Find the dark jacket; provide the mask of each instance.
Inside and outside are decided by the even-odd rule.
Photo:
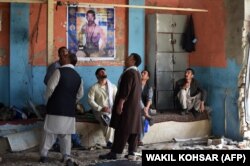
[[[119,87],[116,96],[112,111],[112,116],[111,118],[110,127],[115,128],[115,129],[120,131],[123,133],[130,134],[134,133],[135,134],[140,133],[141,127],[141,92],[142,88],[141,87],[141,77],[139,72],[135,70],[131,69],[127,71],[121,76]],[[117,114],[116,109],[120,99],[125,99],[125,101],[123,107],[123,111],[121,115]]]
[[[144,105],[145,107],[146,105],[149,100],[153,101],[153,91],[151,95],[151,93],[150,90],[151,92],[152,86],[150,86],[149,82],[147,82],[144,87],[142,91],[142,95],[141,96],[142,102]]]
[[[192,97],[198,94],[199,93],[201,93],[201,101],[204,101],[205,103],[207,95],[205,90],[201,88],[197,80],[193,78],[190,86],[190,96]],[[175,105],[176,103],[178,107],[177,96],[178,93],[185,84],[186,83],[186,79],[185,78],[181,78],[183,79],[178,80],[175,85],[174,93],[175,101]]]
[[[193,21],[192,14],[189,19],[184,33],[183,32],[182,41],[182,48],[188,52],[196,51],[195,50],[195,45],[196,41],[194,40],[196,40]]]

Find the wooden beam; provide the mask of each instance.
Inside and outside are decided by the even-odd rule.
[[[47,63],[48,65],[53,62],[54,59],[53,58],[54,41],[54,1],[50,0],[48,0],[47,5],[48,5],[47,10]]]
[[[44,3],[48,1],[46,0],[1,0],[0,3],[4,2],[9,3]]]
[[[116,4],[92,3],[79,3],[77,2],[78,5],[95,6],[112,6],[116,7],[133,8],[147,9],[162,10],[179,11],[196,12],[208,12],[208,10],[204,9],[200,9],[186,8],[168,7],[149,6],[138,5],[134,5]],[[1,2],[18,3],[45,3],[50,1],[51,4],[52,2],[56,4],[57,2],[58,1],[50,0],[1,0]],[[70,1],[66,2],[61,2],[64,3],[66,5],[67,5],[71,3]],[[73,5],[73,0],[72,3]]]
[[[133,8],[148,9],[163,10],[180,11],[197,12],[207,12],[209,11],[205,9],[201,9],[185,8],[169,7],[164,7],[150,6],[136,5],[132,5],[116,4],[108,4],[104,3],[106,4],[98,3],[78,3],[78,5],[95,6],[112,6],[116,7]]]

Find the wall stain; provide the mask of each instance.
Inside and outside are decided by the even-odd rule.
[[[242,45],[242,30],[244,18],[244,0],[236,0],[238,1],[230,0],[224,0],[225,7],[226,27],[227,28],[225,37],[226,55],[228,58],[232,58],[236,60],[237,64],[242,64],[243,56],[243,51],[241,47]]]
[[[0,48],[0,58],[2,58],[6,57],[6,50],[4,48]]]

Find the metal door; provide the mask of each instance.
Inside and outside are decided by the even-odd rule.
[[[172,14],[156,14],[156,20],[157,32],[169,32],[167,33],[173,32],[172,18]]]
[[[173,73],[172,71],[170,72],[157,72],[157,81],[156,79],[157,83],[156,84],[157,90],[173,90]]]
[[[187,17],[186,15],[182,15],[164,14],[156,14],[156,20],[157,32],[177,33],[183,33],[185,29]]]
[[[173,25],[173,33],[182,33],[186,30],[185,29],[187,18],[187,16],[185,15],[172,15]]]
[[[180,34],[172,34],[172,41],[171,39],[173,46],[173,52],[185,52],[185,51],[182,47],[181,41],[182,43],[182,38],[183,34],[182,33]]]
[[[157,40],[156,38],[157,42],[156,43],[157,52],[173,52],[172,38],[172,34],[164,33],[157,33],[157,38],[156,36]]]
[[[173,71],[185,71],[185,70],[188,66],[188,54],[186,53],[174,53],[173,56]]]
[[[174,59],[173,55],[174,57],[173,53],[157,53],[156,56],[157,57],[156,62],[156,71],[172,71],[174,70],[173,63],[173,57]]]
[[[173,95],[173,91],[157,91],[157,109],[160,110],[167,110],[172,109],[174,108]]]

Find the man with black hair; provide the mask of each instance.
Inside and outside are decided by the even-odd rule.
[[[135,159],[135,153],[137,149],[138,137],[140,133],[141,129],[141,94],[142,90],[141,77],[140,73],[137,67],[141,64],[141,60],[140,56],[136,53],[132,53],[125,59],[125,67],[126,67],[124,71],[120,77],[118,84],[118,89],[112,111],[112,115],[110,125],[112,127],[115,129],[114,141],[110,152],[106,154],[98,156],[101,159],[115,159],[119,157],[122,153],[125,147],[126,143],[128,143],[128,153],[127,158],[131,160]]]
[[[67,56],[69,56],[69,59],[72,65],[75,66],[78,60],[77,61],[77,56],[74,54],[70,54],[68,50],[65,46],[63,46],[58,49],[58,55],[59,59],[53,63],[49,65],[49,66],[46,73],[44,80],[44,84],[47,86],[48,81],[52,75],[55,71],[57,69],[61,67],[62,63],[62,57]],[[73,148],[83,149],[84,148],[81,144],[80,138],[79,134],[75,133],[77,134],[72,134],[72,137],[71,137],[73,145]],[[52,150],[56,151],[60,151],[59,140],[57,139],[54,145],[53,144]]]
[[[145,69],[141,72],[142,88],[141,100],[142,114],[142,126],[141,133],[139,137],[138,147],[139,146],[143,146],[143,144],[142,140],[146,131],[144,130],[147,124],[147,122],[151,125],[153,125],[153,120],[151,116],[152,115],[156,113],[155,110],[151,109],[152,102],[153,98],[153,89],[148,80],[149,80],[150,76],[150,71],[146,69]]]
[[[67,48],[64,46],[63,46],[59,48],[58,51],[58,55],[59,59],[53,63],[49,65],[44,79],[44,83],[46,86],[49,79],[55,70],[59,68],[61,66],[60,61],[61,57],[68,54],[69,53]]]
[[[94,114],[96,119],[100,122],[100,125],[103,131],[104,136],[106,140],[107,146],[109,148],[111,148],[113,141],[114,133],[114,129],[110,127],[109,126],[109,121],[111,117],[111,112],[113,105],[117,89],[118,88],[107,79],[107,74],[105,68],[100,67],[96,70],[95,74],[98,81],[93,85],[91,87],[88,93],[88,102]]]
[[[187,68],[185,72],[185,78],[183,78],[177,81],[175,87],[174,94],[177,105],[182,108],[181,114],[184,115],[188,113],[188,111],[192,111],[194,115],[199,112],[204,112],[205,108],[206,95],[206,91],[200,87],[199,83],[198,82],[194,77],[195,72],[194,71],[192,68]]]
[[[74,69],[74,65],[72,65],[72,60],[76,56],[73,54],[65,54],[60,57],[60,63],[62,66],[54,71],[52,75],[47,82],[47,86],[45,96],[48,102],[47,101],[46,109],[47,111],[44,123],[44,132],[42,141],[41,145],[40,156],[41,154],[40,162],[48,162],[48,152],[58,137],[59,139],[60,151],[63,156],[64,161],[67,161],[67,163],[72,163],[70,156],[71,150],[71,134],[75,134],[75,118],[76,104],[83,96],[83,82],[80,76]]]

